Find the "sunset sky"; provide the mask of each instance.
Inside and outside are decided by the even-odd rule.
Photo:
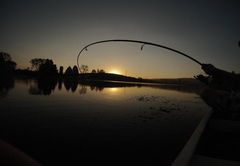
[[[78,63],[76,62],[78,54],[82,48],[91,43],[98,41],[110,39],[128,39],[145,41],[163,45],[183,52],[203,63],[211,63],[217,67],[229,71],[234,71],[240,74],[240,49],[237,44],[240,39],[240,0],[203,0],[199,1],[191,0],[170,0],[166,1],[156,0],[66,0],[0,0],[0,19],[1,23],[0,30],[0,50],[10,54],[12,58],[17,64],[17,68],[25,69],[31,67],[30,60],[34,58],[48,58],[53,60],[57,67],[63,66],[65,70],[68,66],[72,67]],[[141,52],[141,44],[121,43],[106,43],[89,47],[88,50],[83,52],[79,59],[79,64],[89,65],[89,73],[93,69],[103,69],[107,72],[117,72],[124,75],[147,78],[168,78],[191,77],[202,72],[200,65],[180,55],[155,47],[145,45]]]

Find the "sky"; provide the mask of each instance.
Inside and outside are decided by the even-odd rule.
[[[77,56],[82,48],[91,43],[98,41],[112,39],[122,39],[146,41],[166,46],[180,51],[194,58],[202,63],[210,63],[219,68],[229,71],[234,71],[240,74],[240,49],[237,44],[240,39],[240,0],[167,0],[169,1],[156,0],[64,0],[0,0],[0,19],[1,23],[0,30],[0,50],[11,55],[13,61],[17,62],[17,68],[24,69],[31,67],[30,60],[36,58],[52,59],[58,68],[63,65],[65,71],[68,66],[72,67],[77,64]],[[159,48],[150,46],[146,46],[141,50],[141,44],[118,42],[120,43],[107,43],[95,45],[88,48],[88,51],[83,51],[79,59],[79,65],[88,65],[90,73],[94,69],[102,69],[108,72],[116,72],[125,75],[146,78],[169,78],[192,77],[193,75],[202,74],[201,66],[193,61],[175,53]]]

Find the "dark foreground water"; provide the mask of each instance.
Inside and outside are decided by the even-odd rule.
[[[149,158],[148,165],[155,164],[157,160],[158,165],[170,165],[186,142],[200,120],[209,109],[199,97],[196,93],[198,89],[174,85],[163,85],[159,86],[155,85],[126,84],[117,82],[107,83],[100,82],[88,83],[78,83],[77,81],[37,80],[26,79],[22,80],[7,79],[1,82],[0,91],[0,138],[23,151],[44,165],[68,164],[74,162],[78,165],[85,163],[98,162],[98,159],[108,159],[108,161],[113,161],[110,159],[133,159],[137,163]]]

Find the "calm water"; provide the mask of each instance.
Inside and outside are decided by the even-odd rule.
[[[0,87],[1,92],[0,105],[0,139],[4,140],[15,146],[45,165],[49,165],[61,163],[67,163],[75,161],[81,164],[83,160],[94,161],[98,159],[138,159],[134,161],[142,161],[139,159],[150,159],[149,164],[156,162],[155,158],[160,165],[169,165],[179,153],[200,120],[209,109],[198,96],[196,93],[198,89],[180,86],[166,85],[157,86],[155,85],[147,85],[127,84],[116,82],[109,82],[79,83],[75,81],[39,80],[24,79],[26,80],[15,79],[3,80]]]

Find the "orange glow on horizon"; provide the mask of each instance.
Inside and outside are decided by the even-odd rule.
[[[109,72],[112,74],[119,74],[121,73],[116,70],[113,70]]]

